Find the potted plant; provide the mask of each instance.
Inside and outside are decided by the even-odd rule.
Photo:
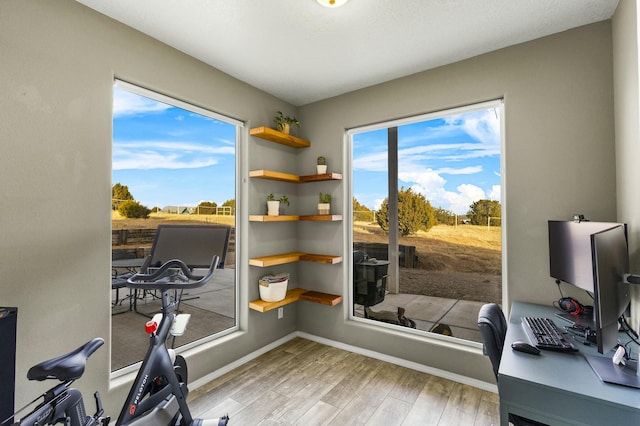
[[[295,125],[300,128],[300,123],[295,117],[285,116],[281,111],[277,111],[277,115],[275,117],[273,121],[276,126],[277,130],[283,132],[281,133],[289,134],[290,130],[290,125]]]
[[[286,195],[282,195],[279,199],[276,199],[273,194],[269,194],[267,198],[267,212],[269,216],[279,216],[280,203],[284,204],[289,205],[288,197]]]
[[[326,158],[322,156],[318,156],[320,157],[317,157],[317,174],[325,174],[327,171],[327,167]]]
[[[326,215],[330,214],[330,209],[331,195],[329,194],[322,194],[322,192],[321,191],[319,195],[318,214],[321,215]]]

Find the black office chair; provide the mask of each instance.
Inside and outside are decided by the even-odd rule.
[[[478,315],[478,326],[483,339],[485,350],[491,361],[496,381],[498,381],[498,371],[501,359],[507,328],[507,323],[503,312],[500,306],[494,303],[490,303],[482,306]],[[542,423],[531,420],[509,413],[509,421],[516,426],[547,426]]]

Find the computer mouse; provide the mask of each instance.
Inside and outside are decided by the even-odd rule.
[[[514,341],[511,346],[513,350],[522,352],[535,355],[539,355],[540,354],[540,350],[536,347],[528,343],[520,341]]]

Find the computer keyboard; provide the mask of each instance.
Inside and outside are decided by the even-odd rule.
[[[565,338],[557,326],[551,319],[544,317],[522,317],[522,325],[529,339],[531,344],[541,349],[557,351],[563,351],[570,352],[578,350],[572,343]]]

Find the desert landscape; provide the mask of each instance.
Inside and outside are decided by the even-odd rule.
[[[443,225],[436,225],[427,232],[421,231],[414,235],[400,237],[400,244],[416,247],[417,264],[415,268],[400,268],[400,293],[426,295],[455,299],[501,303],[501,227],[495,226],[489,227],[466,224],[457,226]],[[116,211],[112,213],[112,229],[152,229],[163,223],[191,223],[196,222],[228,224],[234,226],[234,216],[208,215],[182,215],[153,213],[149,219],[129,219],[121,217]],[[365,242],[386,243],[389,239],[376,223],[362,222],[355,222],[353,229],[353,242]]]
[[[400,237],[399,244],[416,246],[417,268],[400,268],[400,293],[415,294],[474,301],[501,303],[501,227],[466,225],[451,226],[447,225],[436,225],[427,232],[420,231],[414,235]],[[373,242],[384,243],[388,241],[387,235],[375,223],[355,222],[353,236],[354,242]]]

